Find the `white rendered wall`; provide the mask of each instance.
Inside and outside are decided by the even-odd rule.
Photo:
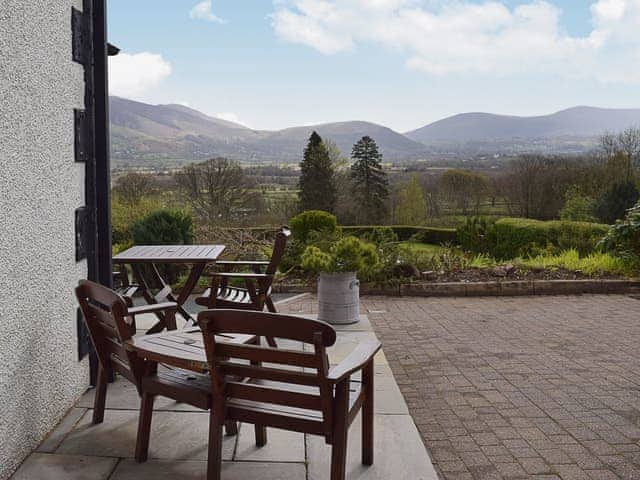
[[[84,165],[74,163],[74,129],[73,108],[84,108],[84,84],[82,67],[72,61],[71,6],[81,9],[81,2],[70,0],[0,0],[0,479],[6,479],[23,459],[57,423],[88,385],[88,361],[77,361],[76,308],[73,289],[79,279],[86,276],[86,262],[75,262],[74,210],[84,204]]]

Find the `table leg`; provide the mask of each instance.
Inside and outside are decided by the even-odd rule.
[[[196,286],[198,281],[205,269],[207,264],[206,262],[200,262],[192,265],[190,272],[184,286],[177,297],[173,293],[160,274],[155,264],[151,263],[151,274],[155,283],[162,287],[160,293],[155,296],[152,295],[150,286],[139,264],[132,264],[132,269],[136,280],[142,288],[142,293],[147,303],[152,304],[158,303],[165,300],[177,303],[178,307],[177,310],[188,323],[195,323],[195,319],[183,307]],[[175,319],[168,318],[167,315],[161,312],[154,312],[160,321],[146,333],[156,333],[165,328],[171,329],[171,327],[175,328]]]
[[[158,303],[157,299],[151,294],[151,289],[143,272],[140,264],[131,264],[132,270],[137,283],[142,287],[142,294],[145,300],[149,304],[153,304]],[[160,311],[156,312],[154,312],[159,321],[146,332],[148,334],[160,332],[166,327],[166,317],[164,313]],[[155,280],[160,282],[161,285],[165,285],[157,270],[154,265],[152,270],[157,278]]]
[[[192,293],[206,266],[206,263],[194,263],[184,286],[175,300],[178,305],[178,310],[187,321],[194,321],[191,315],[182,307]]]

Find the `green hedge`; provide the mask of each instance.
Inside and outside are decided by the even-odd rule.
[[[495,222],[489,234],[490,254],[497,258],[509,259],[534,253],[536,249],[546,248],[550,246],[561,250],[576,249],[583,255],[594,251],[599,240],[603,238],[608,230],[608,225],[583,222],[561,221],[542,221],[518,218],[504,218]]]
[[[398,225],[392,225],[387,227],[392,229],[398,237],[399,241],[413,240],[417,242],[427,243],[431,244],[456,243],[457,241],[456,229],[452,228],[442,228]],[[361,236],[377,228],[383,228],[386,226],[365,225],[367,226],[342,226],[341,228],[344,233],[350,235]]]
[[[344,226],[338,227],[347,235],[354,235],[359,237],[375,229],[388,227],[392,229],[398,237],[399,241],[415,240],[417,242],[433,244],[442,244],[446,243],[457,244],[456,228],[444,228],[415,226],[393,225],[389,226],[379,225],[365,225],[363,226]],[[233,227],[223,228],[223,230],[232,231],[246,231],[255,234],[273,234],[277,233],[279,227],[275,226],[261,226],[259,227]]]

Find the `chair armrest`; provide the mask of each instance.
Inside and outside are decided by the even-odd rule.
[[[160,303],[138,306],[139,307],[133,307],[128,309],[128,315],[133,315],[146,313],[150,313],[165,310],[177,310],[178,306],[176,302],[164,302]]]
[[[131,285],[118,289],[118,294],[119,293],[124,297],[133,297],[133,296],[137,291],[140,287],[136,284],[131,284]]]
[[[253,261],[249,260],[243,261],[238,261],[218,260],[220,261],[215,261],[213,265],[234,266],[252,266],[250,265],[266,266],[270,264],[270,261]]]
[[[346,378],[356,371],[360,370],[370,362],[381,347],[381,342],[377,340],[373,341],[362,342],[339,364],[331,369],[328,375],[328,379],[330,382],[337,383]]]
[[[239,273],[233,272],[215,272],[208,275],[208,276],[222,278],[228,278],[251,279],[272,278],[273,276],[272,274],[256,273],[252,273],[248,272],[244,273],[238,272]]]

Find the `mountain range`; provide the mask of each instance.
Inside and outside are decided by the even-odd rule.
[[[375,139],[386,161],[397,162],[446,156],[460,157],[482,155],[505,155],[527,152],[558,153],[581,153],[592,149],[597,145],[598,137],[606,131],[616,132],[632,125],[640,125],[640,109],[608,109],[588,107],[575,107],[545,116],[521,117],[480,113],[467,113],[453,116],[403,134],[381,125],[362,121],[355,121],[296,127],[275,131],[254,130],[239,124],[212,117],[182,105],[151,105],[118,97],[111,97],[110,105],[112,157],[122,161],[166,159],[196,160],[222,156],[248,162],[298,162],[311,132],[315,130],[324,138],[333,140],[344,154],[349,154],[354,143],[366,134]]]

